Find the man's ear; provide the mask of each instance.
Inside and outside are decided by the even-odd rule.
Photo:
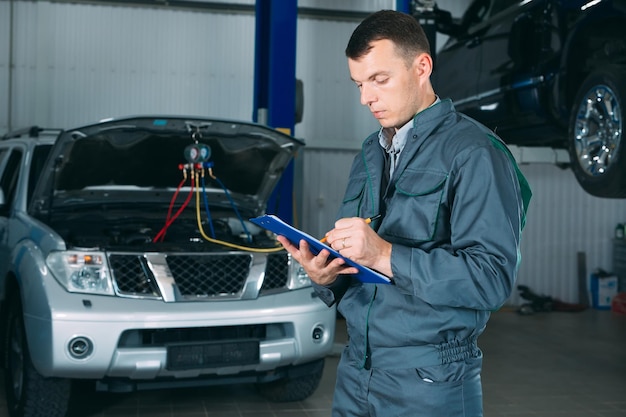
[[[432,72],[433,68],[433,61],[431,56],[427,53],[421,53],[415,57],[414,64],[414,68],[418,77],[423,78],[429,78]]]

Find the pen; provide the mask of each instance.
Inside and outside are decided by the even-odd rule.
[[[371,217],[365,219],[365,223],[368,224],[369,224],[373,221],[378,219],[382,217],[382,214],[378,214]],[[320,238],[320,242],[325,243],[327,239],[325,235],[321,240]]]

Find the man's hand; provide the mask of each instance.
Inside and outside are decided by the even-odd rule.
[[[339,219],[335,224],[335,228],[327,233],[326,237],[328,245],[339,252],[343,256],[392,278],[391,261],[391,254],[392,244],[379,237],[363,218],[356,217]]]
[[[314,255],[310,250],[308,243],[304,240],[299,241],[299,248],[292,244],[288,239],[283,236],[278,236],[277,239],[296,261],[300,263],[312,281],[320,285],[329,285],[333,283],[339,274],[354,274],[359,271],[355,268],[346,265],[344,260],[339,257],[329,261],[329,257],[330,253],[326,250],[322,250],[318,255]]]

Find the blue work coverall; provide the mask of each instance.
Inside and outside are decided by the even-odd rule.
[[[392,243],[391,262],[393,277],[392,285],[362,283],[352,276],[341,276],[331,287],[315,286],[320,298],[329,305],[338,302],[338,310],[346,319],[349,341],[339,362],[332,416],[404,416],[411,417],[482,416],[482,391],[480,377],[482,354],[477,345],[477,337],[483,332],[491,312],[501,307],[511,293],[520,261],[520,236],[530,195],[530,189],[509,151],[495,134],[475,121],[457,112],[450,100],[443,100],[414,116],[413,125],[386,190],[381,190],[381,180],[384,173],[384,153],[376,132],[364,141],[360,154],[355,157],[339,217],[370,217],[382,212],[385,216],[371,224],[382,238]]]

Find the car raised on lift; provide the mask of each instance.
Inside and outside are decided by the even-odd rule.
[[[626,0],[473,0],[460,19],[453,19],[450,13],[434,7],[427,11],[436,22],[436,29],[450,37],[437,53],[435,67],[432,77],[434,87],[440,96],[453,98],[456,108],[493,129],[506,143],[523,146],[537,146],[568,149],[570,166],[577,180],[585,191],[595,196],[619,198],[626,197],[626,141],[623,136],[626,112]]]

